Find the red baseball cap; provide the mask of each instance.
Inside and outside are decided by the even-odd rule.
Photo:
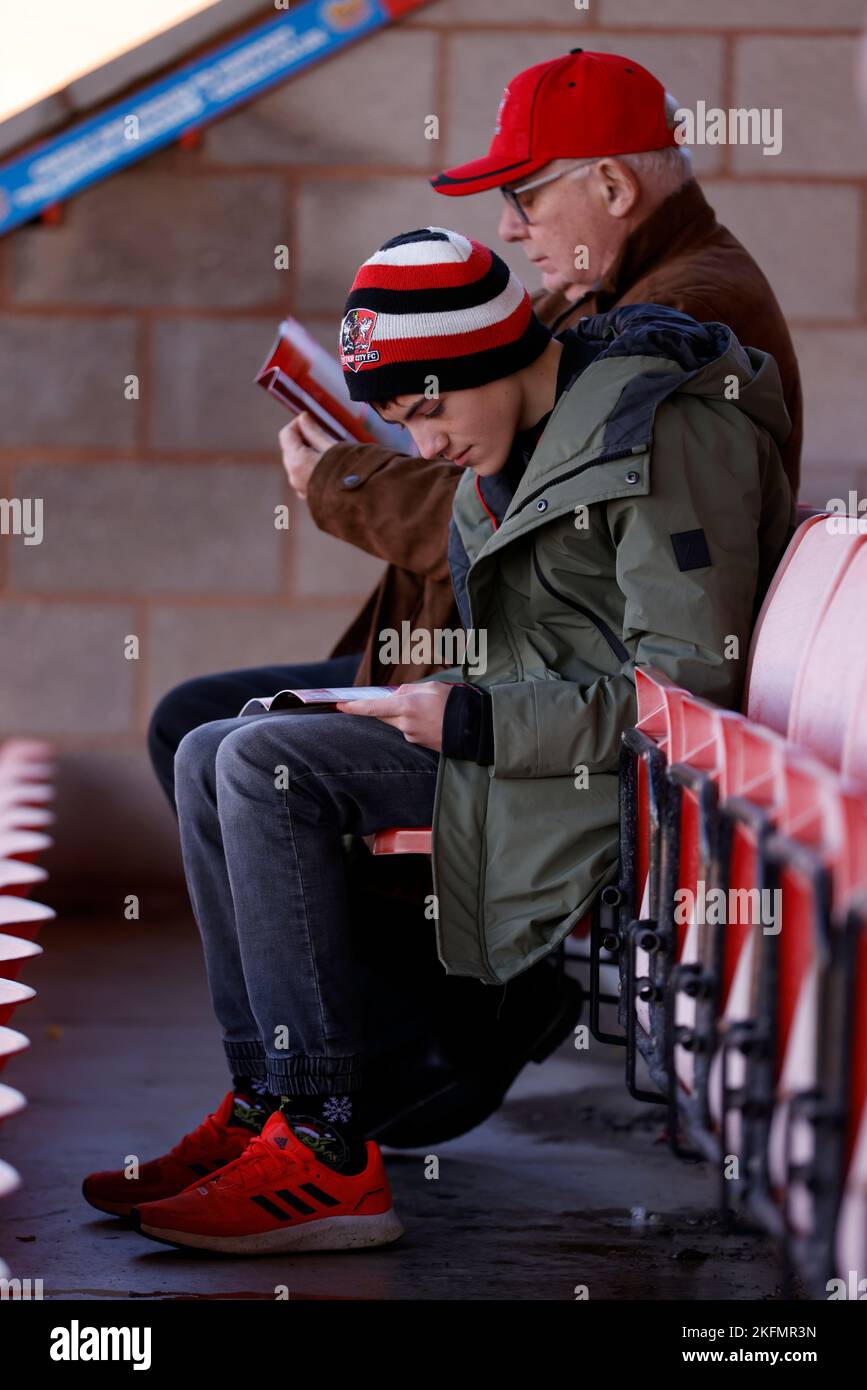
[[[585,51],[577,47],[566,55],[526,69],[513,78],[503,92],[490,151],[484,157],[444,171],[429,181],[437,192],[455,197],[481,192],[532,174],[553,160],[634,153],[677,145],[673,131],[667,127],[664,104],[665,90],[661,83],[641,65],[621,55]]]

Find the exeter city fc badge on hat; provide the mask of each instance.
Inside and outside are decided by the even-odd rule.
[[[343,320],[340,335],[340,352],[341,364],[344,368],[356,372],[364,366],[374,364],[380,360],[380,353],[375,349],[371,349],[370,345],[373,332],[378,316],[376,312],[362,308],[349,310]]]

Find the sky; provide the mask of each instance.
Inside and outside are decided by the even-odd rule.
[[[210,7],[217,0],[0,0],[0,122],[65,86],[72,80],[116,57],[184,19]]]

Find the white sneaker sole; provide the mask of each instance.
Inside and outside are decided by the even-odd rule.
[[[158,1228],[142,1223],[139,1228],[142,1235],[163,1243],[231,1254],[266,1254],[366,1248],[380,1246],[397,1241],[405,1232],[405,1227],[391,1207],[387,1212],[373,1215],[334,1216],[268,1232],[238,1236],[213,1236]]]

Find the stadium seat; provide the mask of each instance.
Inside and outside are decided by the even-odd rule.
[[[27,1105],[26,1099],[20,1091],[4,1083],[0,1083],[0,1122],[22,1111]]]
[[[860,685],[854,693],[850,706],[848,721],[844,737],[841,765],[843,774],[867,786],[867,718],[864,713],[867,709],[867,673],[862,670]]]
[[[53,824],[55,819],[53,812],[42,806],[34,806],[24,803],[5,805],[0,805],[0,833],[5,830],[45,830]]]
[[[659,1086],[661,1082],[662,1053],[654,1023],[664,1004],[651,959],[661,944],[657,930],[660,905],[662,832],[665,814],[666,766],[679,726],[679,702],[685,694],[662,673],[651,668],[636,668],[637,725],[623,734],[619,765],[620,845],[618,881],[601,894],[606,901],[600,903],[591,932],[591,1032],[600,1041],[625,1044],[626,1082],[633,1097],[659,1103],[662,1097],[638,1086],[637,1061],[641,1055]],[[620,983],[618,1018],[623,1035],[612,1034],[601,1027],[599,1005],[602,1000],[602,968],[613,953],[619,967]],[[607,926],[608,917],[613,916],[613,929]]]
[[[10,1026],[10,1018],[19,1005],[33,999],[36,991],[16,978],[27,963],[43,953],[34,939],[42,923],[56,917],[53,909],[28,897],[34,886],[44,881],[48,874],[34,861],[53,844],[51,837],[43,832],[55,819],[47,804],[53,799],[53,748],[42,740],[14,739],[0,743],[0,1068],[30,1045],[27,1036]],[[18,1113],[26,1106],[25,1097],[13,1087],[0,1083],[0,1121]],[[13,1168],[0,1159],[0,1198],[20,1186],[20,1178]],[[0,1276],[7,1277],[7,1266],[0,1260]]]
[[[623,737],[621,760],[621,905],[617,936],[621,969],[621,1021],[627,1030],[627,1085],[641,1099],[659,1099],[635,1086],[634,1057],[640,1055],[669,1102],[669,1142],[682,1155],[681,1136],[719,1164],[721,1207],[748,1210],[764,1229],[781,1237],[788,1254],[820,1297],[834,1262],[867,1278],[867,644],[859,639],[867,597],[867,534],[837,534],[821,512],[801,520],[766,596],[751,643],[742,712],[727,711],[675,687],[658,671],[636,668],[638,719]],[[725,909],[718,926],[700,917],[697,898],[701,886],[723,889]]]
[[[48,742],[44,740],[20,738],[10,738],[0,743],[0,768],[13,764],[52,762],[54,751],[53,746]]]
[[[35,942],[10,934],[0,933],[0,980],[15,980],[28,961],[37,957],[43,953],[42,948]]]
[[[741,892],[778,895],[776,899],[757,899],[762,916],[759,930],[732,923],[727,932],[721,1005],[721,1037],[734,1040],[733,1078],[754,1119],[757,1107],[764,1104],[766,1121],[776,1073],[761,1073],[761,1065],[784,1055],[808,960],[816,956],[813,936],[821,913],[809,894],[816,876],[823,877],[834,855],[842,852],[835,798],[839,782],[836,774],[768,730],[747,722],[739,729],[736,741],[744,761],[740,771],[741,785],[733,783],[731,799],[723,805],[723,818],[730,828],[725,858],[729,887]],[[713,1112],[720,1117],[719,1075],[712,1089]],[[769,923],[763,920],[769,902],[774,904],[774,916]],[[814,874],[806,885],[801,880],[806,867]],[[764,1083],[766,1093],[757,1101],[755,1089]]]
[[[11,829],[0,829],[0,858],[18,858],[32,863],[37,856],[51,847],[53,843],[52,838],[40,831]]]
[[[45,783],[51,782],[55,770],[54,751],[51,745],[43,741],[11,739],[0,743],[0,786],[16,781]]]
[[[14,1056],[28,1049],[31,1041],[24,1034],[6,1026],[0,1026],[0,1072],[1,1074],[10,1059]]]
[[[47,871],[41,866],[22,859],[2,858],[0,862],[0,894],[27,896],[36,884],[43,882],[48,878]]]
[[[31,899],[13,895],[0,895],[0,933],[33,941],[41,926],[56,917],[55,911],[46,905]]]
[[[28,1002],[35,997],[36,991],[30,987],[18,981],[13,981],[0,978],[0,1025],[8,1024],[13,1012],[20,1004]]]
[[[374,855],[397,854],[416,854],[431,855],[432,828],[389,828],[364,837],[365,842]]]
[[[849,1271],[854,1270],[859,1279],[867,1279],[867,895],[853,898],[847,923],[851,948],[850,968],[851,990],[849,998],[849,1044],[847,1062],[847,1112],[844,1139],[844,1157],[845,1175],[834,1240],[834,1250],[837,1276],[847,1279]]]
[[[742,707],[751,719],[783,735],[787,735],[791,705],[802,664],[812,659],[813,641],[837,587],[858,549],[867,541],[865,534],[838,534],[829,530],[827,516],[819,515],[806,520],[796,531],[765,596],[751,640]]]
[[[45,805],[54,798],[54,787],[49,783],[33,781],[12,774],[5,776],[0,772],[0,809],[18,805],[35,806]]]
[[[661,933],[668,949],[663,1030],[668,1051],[664,1067],[671,1105],[669,1138],[676,1148],[679,1117],[686,1116],[693,1138],[702,1143],[711,1129],[707,1105],[709,1069],[715,1045],[727,923],[718,920],[711,891],[719,888],[720,798],[726,795],[734,773],[729,766],[736,733],[746,722],[741,715],[684,692],[679,704],[672,762],[668,769],[667,809],[664,831],[663,862],[665,866]]]
[[[0,1198],[7,1196],[17,1190],[21,1184],[21,1180],[17,1172],[11,1165],[0,1159]]]
[[[782,1234],[791,1218],[803,1227],[808,1223],[809,1192],[802,1187],[797,1198],[789,1197],[789,1170],[810,1160],[808,1125],[795,1115],[808,1095],[816,1102],[823,1079],[819,1055],[820,1019],[835,953],[832,923],[835,868],[849,863],[849,820],[843,809],[844,792],[838,774],[788,744],[784,768],[783,799],[776,830],[765,844],[767,890],[775,895],[775,930],[757,937],[757,1014],[763,1021],[763,1047],[751,1050],[746,1083],[748,1114],[742,1158],[749,1171],[746,1199],[769,1229],[778,1226]],[[833,1093],[822,1097],[823,1106],[839,1105],[839,1078],[829,1079]],[[860,790],[852,793],[854,805],[861,803]],[[834,1135],[826,1134],[824,1143],[831,1144]]]
[[[841,1221],[867,1223],[867,1202],[862,1200],[858,1214],[857,1188],[865,1192],[867,1170],[854,1168],[847,1176],[847,1158],[853,1154],[857,1129],[846,1117],[857,1113],[864,1040],[855,1025],[863,981],[859,981],[858,957],[866,919],[851,909],[867,886],[867,805],[864,788],[833,778],[815,792],[824,809],[823,857],[829,875],[824,879],[806,857],[784,865],[789,879],[800,874],[802,881],[801,923],[786,903],[786,938],[780,940],[778,1035],[783,1052],[769,1141],[770,1174],[776,1198],[783,1201],[785,1233],[790,1261],[800,1269],[811,1286],[822,1292],[834,1269],[833,1237],[844,1189],[855,1195]],[[799,964],[801,969],[800,991],[794,992]],[[808,927],[804,906],[813,914]],[[813,938],[814,950],[803,951]]]
[[[867,614],[867,543],[853,548],[850,560],[830,598],[801,665],[794,690],[788,725],[788,737],[832,767],[842,770],[845,760],[855,773],[862,763],[867,770],[867,711],[863,702],[867,691],[867,643],[853,625],[853,615]]]

